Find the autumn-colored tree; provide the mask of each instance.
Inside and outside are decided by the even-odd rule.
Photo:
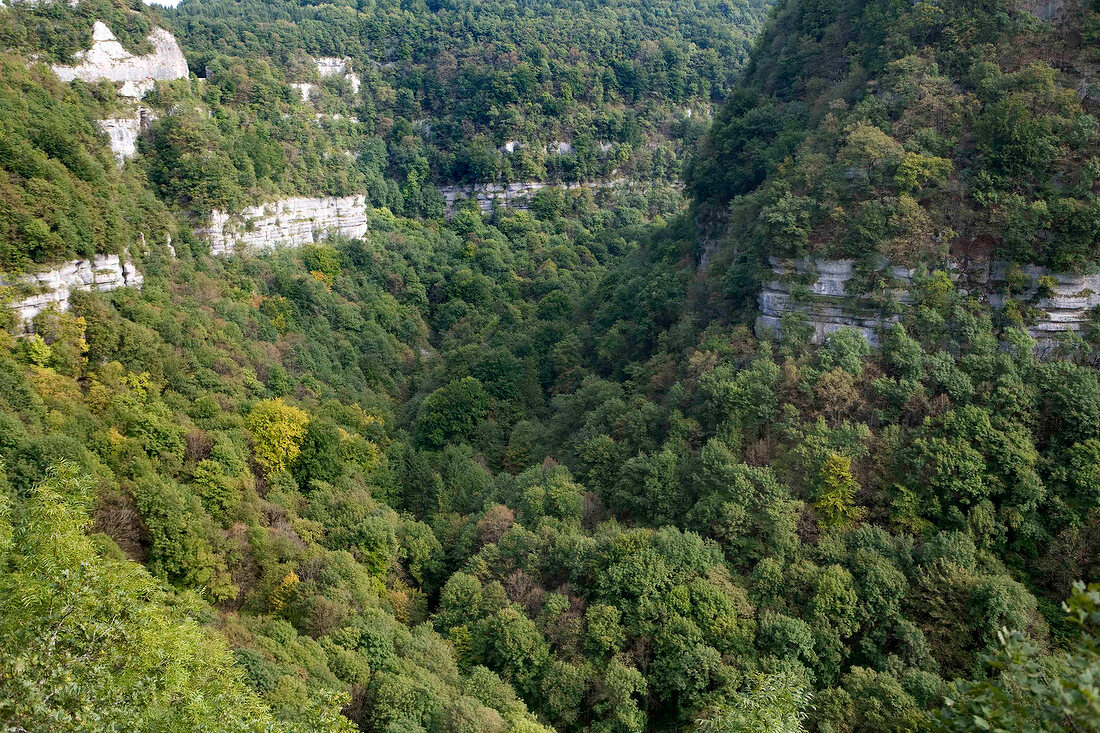
[[[820,523],[827,527],[837,527],[846,525],[859,520],[865,512],[863,508],[855,505],[855,496],[859,486],[851,472],[851,462],[848,457],[832,452],[826,459],[821,470],[815,507]]]
[[[247,421],[247,427],[252,436],[253,450],[256,460],[267,473],[277,473],[288,469],[299,455],[301,443],[305,436],[309,418],[308,414],[300,408],[285,403],[282,398],[262,400],[250,412]]]
[[[219,730],[243,732],[313,730],[348,733],[351,724],[336,713],[347,697],[339,696],[299,728],[278,724],[255,692],[247,688],[223,640],[173,609],[165,594],[141,567],[129,560],[105,556],[85,533],[92,483],[70,463],[55,465],[22,505],[14,523],[0,510],[0,541],[11,535],[14,541],[0,545],[0,729],[9,730],[87,731],[92,730],[166,731]]]

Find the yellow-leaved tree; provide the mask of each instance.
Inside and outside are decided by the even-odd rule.
[[[254,406],[247,419],[247,427],[252,436],[253,450],[256,460],[268,475],[289,469],[299,454],[302,441],[310,418],[304,410],[284,402],[282,398],[263,400]]]
[[[860,520],[864,515],[866,510],[856,505],[855,500],[859,485],[851,472],[851,462],[848,457],[832,452],[823,465],[819,481],[818,494],[815,507],[820,525],[827,527],[841,527]]]

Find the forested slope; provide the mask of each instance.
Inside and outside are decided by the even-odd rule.
[[[364,86],[349,102],[368,134],[391,135],[405,150],[399,155],[427,158],[433,179],[448,181],[584,180],[596,177],[678,178],[681,157],[704,128],[712,105],[721,101],[731,88],[770,4],[767,0],[661,0],[657,2],[529,0],[485,3],[468,0],[416,2],[220,2],[184,3],[166,16],[199,69],[221,56],[266,60],[291,82],[317,81],[311,58],[348,58]]]
[[[228,211],[289,196],[366,194],[371,203],[407,215],[439,217],[445,206],[436,186],[447,183],[637,181],[653,186],[677,182],[687,148],[703,133],[712,106],[725,98],[767,9],[764,3],[642,4],[600,5],[538,3],[427,7],[319,5],[288,3],[189,3],[175,11],[151,9],[138,2],[96,0],[74,6],[51,3],[14,3],[0,15],[0,45],[14,57],[63,64],[89,45],[92,22],[101,20],[132,54],[147,53],[150,28],[172,28],[190,62],[192,78],[158,85],[139,102],[148,111],[128,170],[177,212],[201,220],[215,210]],[[13,204],[1,213],[10,246],[0,263],[10,273],[80,253],[118,251],[122,245],[112,230],[71,232],[99,202],[78,202],[82,186],[113,186],[114,171],[93,171],[71,151],[94,150],[94,120],[136,115],[135,105],[115,98],[114,85],[76,83],[70,91],[48,79],[32,96],[13,65],[9,85],[14,93],[3,135],[11,152],[4,160]],[[35,207],[20,203],[31,189],[43,191]],[[49,172],[31,161],[41,153],[54,158]],[[163,223],[142,221],[147,236]],[[49,121],[31,135],[27,126],[39,120]],[[121,207],[142,196],[132,188]]]
[[[993,257],[1069,270],[1094,269],[1100,256],[1096,115],[1099,104],[1098,12],[1091,2],[934,2],[850,1],[796,2],[780,3],[740,83],[707,136],[688,175],[690,190],[707,209],[724,215],[729,204],[744,247],[776,256],[853,257],[880,255],[902,264],[941,260],[946,255]]]

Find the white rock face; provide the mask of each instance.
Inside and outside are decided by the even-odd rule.
[[[195,230],[195,234],[210,241],[212,254],[217,255],[243,251],[262,251],[281,246],[297,247],[318,242],[332,232],[351,238],[363,237],[367,231],[367,203],[364,195],[317,198],[296,197],[248,208],[234,215],[220,211],[213,212],[209,225]],[[439,187],[445,203],[445,216],[451,216],[456,206],[468,199],[475,199],[483,213],[491,213],[497,206],[527,211],[535,192],[547,186],[557,186],[564,190],[617,188],[630,185],[627,179],[590,183],[548,184],[541,182],[529,182],[506,184],[464,184]]]
[[[361,80],[358,74],[349,71],[349,60],[344,58],[328,57],[315,58],[318,73],[322,78],[335,77],[341,77],[348,81],[351,87],[353,94],[358,94],[361,86]]]
[[[309,102],[314,88],[314,85],[310,83],[291,83],[290,86],[300,92],[302,102]]]
[[[54,4],[57,0],[8,0],[8,4],[11,5],[21,4],[33,6],[41,4],[46,5]],[[67,0],[67,4],[72,7],[76,7],[79,3],[79,0]],[[5,7],[5,3],[0,0],[0,8]]]
[[[1100,306],[1100,274],[1086,275],[1052,272],[1044,268],[1030,265],[1022,267],[1022,272],[1030,282],[1024,291],[1011,297],[1018,302],[1026,303],[1037,309],[1038,315],[1034,324],[1028,326],[1028,333],[1043,345],[1053,343],[1061,333],[1081,331],[1091,320],[1091,310]],[[987,282],[991,287],[984,297],[995,309],[1004,307],[1006,300],[1001,287],[1006,279],[1006,265],[1002,262],[994,262],[989,269]],[[1048,278],[1049,294],[1040,297],[1040,278]]]
[[[367,230],[366,199],[362,194],[344,197],[309,198],[303,197],[288,198],[261,206],[251,207],[235,215],[219,211],[213,212],[209,226],[195,231],[197,235],[210,241],[212,254],[217,255],[243,251],[263,251],[279,246],[297,247],[319,241],[332,232],[351,238],[363,237]]]
[[[883,313],[871,303],[866,295],[847,292],[847,283],[854,276],[855,260],[781,260],[772,258],[770,262],[775,278],[765,283],[757,298],[760,313],[756,321],[757,332],[779,333],[783,314],[802,311],[813,328],[812,342],[822,344],[829,334],[846,327],[856,328],[872,346],[878,346],[883,326],[900,321],[899,315]],[[1051,272],[1042,267],[1026,266],[1021,269],[1029,282],[1022,292],[1011,297],[1034,308],[1035,320],[1026,329],[1037,342],[1040,351],[1050,350],[1061,333],[1081,331],[1091,320],[1091,310],[1100,306],[1100,275],[1081,275]],[[997,310],[1003,308],[1008,300],[1004,293],[1008,270],[1004,262],[977,264],[949,261],[948,266],[952,279]],[[899,266],[884,265],[896,284],[891,296],[903,309],[912,305],[913,299],[909,291],[915,271]],[[1052,278],[1049,296],[1039,297],[1040,278]],[[788,275],[802,276],[810,283],[800,286],[783,277]]]
[[[9,305],[16,313],[17,322],[28,329],[32,319],[39,313],[54,305],[63,312],[69,308],[69,296],[74,291],[85,290],[108,291],[123,287],[133,287],[140,288],[144,278],[132,263],[121,259],[119,255],[99,255],[90,260],[74,260],[56,269],[27,276],[14,283],[0,282],[5,285],[21,285],[35,289],[37,293]]]
[[[777,278],[766,282],[757,298],[761,313],[756,320],[757,333],[770,332],[779,333],[782,315],[791,312],[804,312],[813,330],[812,343],[822,344],[830,333],[848,327],[856,329],[874,346],[879,345],[879,333],[883,325],[899,321],[897,316],[884,317],[861,296],[848,294],[846,290],[847,283],[854,275],[855,260],[843,260],[783,261],[773,258],[769,261]],[[803,286],[810,296],[804,300],[797,300],[799,286],[779,279],[787,275],[804,276],[816,273],[817,277],[810,285]],[[903,291],[903,297],[908,297],[908,291]]]
[[[347,73],[348,60],[334,57],[321,57],[314,60],[319,74],[323,78],[335,76],[341,76]]]
[[[136,100],[141,100],[155,85],[155,80],[150,79],[139,81],[125,81],[119,88],[117,92],[118,96],[130,98]]]
[[[438,188],[445,202],[445,214],[448,218],[453,214],[456,206],[468,199],[475,198],[483,213],[491,213],[496,207],[501,207],[524,211],[529,210],[534,194],[539,190],[548,186],[557,186],[565,190],[572,190],[582,188],[608,188],[625,187],[629,183],[627,179],[616,179],[609,181],[586,183],[571,183],[557,184],[538,182],[521,182],[505,184],[490,183],[446,185]]]
[[[135,56],[126,50],[104,23],[97,21],[93,28],[92,47],[73,56],[79,63],[73,66],[53,65],[53,71],[64,81],[71,81],[78,78],[90,83],[105,80],[123,83],[120,95],[139,97],[150,89],[155,81],[187,78],[189,72],[186,61],[175,39],[165,30],[156,27],[148,37],[154,48],[152,53],[141,56]]]
[[[109,137],[111,149],[115,156],[117,165],[121,167],[126,159],[136,154],[136,142],[138,137],[150,127],[152,117],[146,108],[139,107],[132,117],[112,118],[96,121]]]

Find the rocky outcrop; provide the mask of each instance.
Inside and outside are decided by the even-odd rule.
[[[1016,5],[1017,9],[1025,11],[1043,21],[1052,21],[1061,18],[1067,7],[1068,0],[1017,0]]]
[[[315,85],[307,82],[301,83],[290,83],[291,87],[298,91],[301,96],[301,101],[305,103],[310,101]]]
[[[234,213],[214,211],[208,225],[195,230],[196,235],[210,242],[212,254],[219,255],[242,251],[262,251],[280,246],[297,247],[319,241],[333,232],[345,237],[356,238],[364,236],[367,230],[367,205],[365,195],[342,197],[309,198],[305,197],[287,198]],[[445,216],[450,217],[458,204],[468,199],[475,199],[483,213],[491,213],[497,206],[527,211],[536,192],[548,186],[557,186],[565,190],[585,188],[600,189],[630,186],[626,178],[603,182],[558,184],[535,182],[504,184],[458,184],[438,188],[445,202]]]
[[[350,70],[350,59],[331,57],[321,57],[314,60],[318,75],[321,79],[330,78],[342,78],[348,83],[353,94],[357,95],[361,87],[361,77]],[[309,103],[315,95],[318,89],[318,85],[311,82],[292,82],[288,85],[297,91],[303,103]],[[318,115],[319,119],[325,116]]]
[[[347,73],[349,63],[347,59],[332,57],[321,57],[314,60],[318,73],[322,78],[336,76],[340,76]]]
[[[445,202],[445,216],[451,216],[459,203],[472,198],[476,200],[483,213],[491,213],[497,206],[517,210],[528,210],[535,193],[539,190],[548,186],[557,186],[565,190],[571,190],[583,188],[605,188],[624,187],[628,185],[627,179],[616,179],[611,181],[584,183],[570,183],[558,184],[537,182],[458,184],[443,186],[438,188]]]
[[[147,109],[139,106],[132,117],[111,118],[96,121],[107,135],[117,163],[121,167],[126,159],[136,154],[136,142],[139,136],[148,130],[153,118]]]
[[[17,323],[28,329],[32,319],[39,313],[53,305],[62,311],[68,310],[70,293],[82,290],[108,291],[123,287],[142,287],[143,277],[133,264],[116,254],[97,256],[90,260],[75,260],[55,269],[26,276],[15,282],[0,281],[0,285],[12,286],[18,291],[32,293],[9,304],[16,316]]]
[[[855,276],[856,260],[782,260],[771,258],[770,263],[774,277],[765,282],[758,296],[759,315],[756,321],[757,333],[780,333],[783,316],[788,313],[802,312],[813,329],[813,343],[823,343],[830,333],[849,327],[861,332],[872,346],[878,346],[883,327],[900,320],[900,314],[914,302],[910,293],[916,271],[904,267],[882,265],[893,286],[886,295],[895,307],[887,311],[865,294],[850,291],[850,282]],[[1081,331],[1091,320],[1093,309],[1100,306],[1100,275],[1080,275],[1051,272],[1041,267],[1027,266],[1011,271],[1005,263],[963,263],[952,261],[946,266],[958,288],[983,300],[995,309],[1004,309],[1010,300],[1026,306],[1029,333],[1043,349],[1053,345],[1061,333]],[[1010,280],[1015,290],[1011,298],[1007,294]]]
[[[210,241],[212,254],[217,255],[243,251],[263,251],[280,246],[297,247],[316,242],[334,232],[342,236],[356,238],[363,237],[367,230],[366,200],[363,195],[342,197],[309,198],[303,197],[288,198],[260,206],[250,207],[236,214],[214,211],[209,225],[196,231],[197,235]]]
[[[53,65],[53,71],[64,81],[81,79],[87,82],[110,81],[121,83],[119,95],[140,98],[150,89],[156,81],[187,78],[189,72],[186,61],[174,37],[165,30],[156,27],[147,38],[154,48],[152,53],[136,57],[125,49],[103,22],[98,21],[93,26],[92,45],[90,49],[74,54],[74,60],[80,63],[72,66]]]
[[[1100,274],[1087,275],[1053,272],[1038,266],[1024,266],[1015,274],[1013,279],[1026,279],[1027,283],[1020,292],[1013,294],[1012,299],[1019,303],[1027,304],[1035,322],[1028,324],[1028,333],[1042,345],[1054,342],[1061,333],[1082,331],[1091,322],[1093,309],[1100,307]],[[985,298],[995,309],[1005,308],[1007,298],[1004,285],[1009,281],[1010,276],[1004,263],[996,262],[990,267]]]
[[[766,332],[780,334],[782,317],[787,313],[802,312],[813,329],[812,341],[819,344],[824,342],[830,333],[845,328],[853,328],[863,334],[872,345],[878,345],[879,333],[884,325],[900,319],[895,315],[884,314],[863,295],[848,293],[848,283],[855,275],[855,260],[807,260],[785,261],[772,258],[770,262],[775,277],[765,282],[758,296],[759,315],[756,321],[756,329],[759,334]],[[898,292],[899,298],[908,301],[908,290],[903,286]],[[908,274],[899,269],[898,275]]]
[[[49,5],[54,4],[59,0],[8,0],[7,4],[12,6],[21,4],[33,6],[38,5]],[[74,7],[79,4],[79,0],[64,0],[69,6]],[[0,8],[5,7],[5,3],[0,0]]]
[[[361,81],[360,76],[349,70],[350,63],[348,59],[329,57],[323,57],[315,59],[316,66],[318,73],[321,78],[340,77],[344,79],[349,83],[353,94],[358,94],[361,86]]]

